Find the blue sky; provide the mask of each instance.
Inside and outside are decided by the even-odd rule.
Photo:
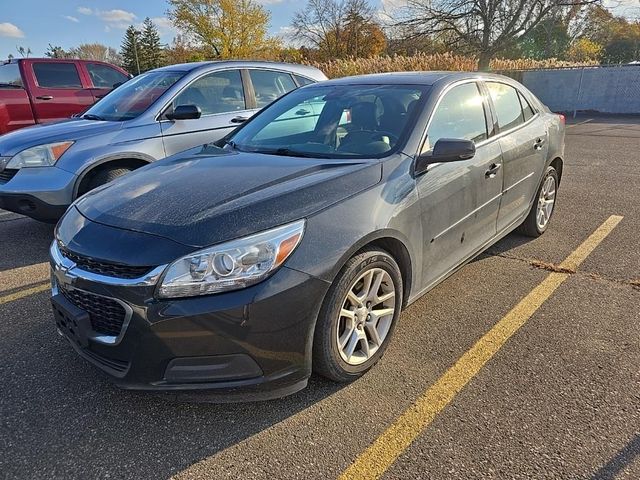
[[[159,27],[163,42],[170,43],[176,33],[166,18],[167,2],[162,0],[0,0],[0,58],[5,58],[10,54],[18,56],[16,49],[18,45],[31,48],[34,56],[42,56],[49,43],[67,48],[83,43],[102,43],[119,49],[124,31],[129,24],[138,24],[148,16],[154,20]],[[290,23],[294,12],[304,6],[305,0],[259,0],[271,13],[271,33],[280,34]],[[640,9],[640,0],[605,0],[609,5],[618,4],[617,13],[635,17]],[[369,0],[377,5],[399,3],[403,0]]]
[[[170,43],[176,33],[165,17],[168,6],[166,0],[81,0],[77,1],[61,0],[0,0],[0,58],[6,58],[10,53],[17,57],[16,46],[20,45],[31,48],[34,56],[42,56],[50,43],[67,48],[83,43],[100,43],[119,48],[124,31],[128,25],[140,23],[148,16],[158,24],[163,42]],[[301,0],[259,0],[271,13],[271,30],[274,35],[280,33],[282,28],[290,24],[293,13],[304,4]]]

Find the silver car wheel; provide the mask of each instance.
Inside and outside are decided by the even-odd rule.
[[[343,361],[350,365],[359,365],[365,362],[375,354],[384,342],[393,322],[395,309],[395,284],[387,271],[381,268],[373,268],[364,272],[355,280],[344,299],[337,324],[336,333],[336,339],[338,350]]]
[[[545,180],[541,189],[538,201],[536,216],[537,226],[540,231],[544,231],[550,219],[554,207],[556,192],[556,180],[551,174]]]

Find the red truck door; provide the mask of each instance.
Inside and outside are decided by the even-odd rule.
[[[68,118],[85,110],[94,103],[94,98],[87,80],[78,67],[78,63],[71,60],[65,62],[42,59],[36,59],[22,61],[23,75],[29,86],[34,114],[38,123],[44,123]]]
[[[86,71],[86,77],[91,83],[91,91],[96,101],[107,95],[112,89],[129,80],[128,74],[123,70],[108,64],[100,62],[85,62],[80,63],[80,67]]]
[[[29,98],[22,79],[18,63],[15,62],[0,63],[0,134],[6,133],[12,130],[35,124],[30,103]]]

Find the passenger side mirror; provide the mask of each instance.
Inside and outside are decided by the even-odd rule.
[[[179,105],[172,111],[166,113],[165,116],[168,120],[180,120],[199,119],[202,114],[200,107],[193,105]]]
[[[475,156],[476,150],[474,142],[469,140],[446,138],[442,138],[437,141],[434,146],[432,151],[421,155],[417,158],[415,168],[415,173],[419,174],[425,171],[430,164],[460,161],[471,159]]]

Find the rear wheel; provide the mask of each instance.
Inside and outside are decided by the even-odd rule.
[[[387,347],[398,319],[402,304],[402,279],[398,265],[392,257],[384,251],[376,249],[367,249],[362,251],[348,261],[339,274],[329,292],[321,309],[317,323],[314,339],[313,360],[314,371],[334,381],[343,382],[351,381],[362,375],[380,359]]]
[[[518,229],[519,233],[532,237],[537,237],[543,234],[547,229],[554,210],[558,183],[558,175],[555,167],[549,166],[546,171],[537,193],[536,200],[532,206],[528,216]]]

